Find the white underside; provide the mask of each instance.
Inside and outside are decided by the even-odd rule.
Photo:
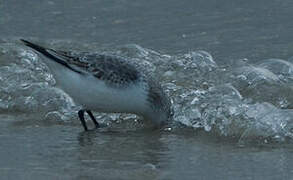
[[[64,90],[68,94],[72,97],[75,103],[82,105],[85,109],[97,111],[102,112],[118,112],[139,114],[139,115],[143,114],[148,110],[147,101],[147,95],[145,90],[142,84],[129,85],[131,87],[117,88],[113,88],[108,86],[102,81],[98,79],[91,75],[81,75],[51,60],[45,59],[45,62],[49,67],[54,76],[57,82],[57,86]]]

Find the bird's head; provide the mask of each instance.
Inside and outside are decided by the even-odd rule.
[[[149,80],[148,85],[147,102],[149,107],[147,111],[145,112],[144,117],[149,120],[153,122],[154,125],[159,126],[163,125],[164,124],[173,117],[173,110],[171,104],[171,100],[163,90],[161,86],[155,81],[153,81]]]

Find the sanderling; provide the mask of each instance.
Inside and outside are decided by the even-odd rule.
[[[78,55],[73,55],[72,53],[46,48],[22,39],[21,40],[24,44],[46,57],[45,64],[48,66],[56,80],[58,86],[71,96],[75,103],[81,105],[82,109],[78,111],[79,118],[85,130],[88,130],[84,117],[84,112],[87,112],[97,128],[101,127],[93,115],[91,111],[111,113],[130,113],[142,116],[146,119],[150,120],[156,125],[160,125],[169,119],[172,113],[170,100],[162,89],[158,81],[154,80],[153,77],[146,73],[143,68],[131,61],[124,58],[112,55],[87,53],[82,53]]]

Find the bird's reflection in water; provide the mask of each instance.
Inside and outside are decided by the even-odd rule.
[[[89,131],[85,132],[81,132],[78,137],[78,141],[80,146],[79,149],[80,154],[79,155],[80,160],[85,163],[89,166],[93,168],[111,169],[115,168],[122,169],[126,169],[130,168],[136,169],[138,168],[143,169],[148,168],[154,170],[160,168],[161,161],[166,161],[166,156],[165,156],[168,152],[168,148],[166,144],[162,141],[162,137],[165,133],[160,130],[146,129],[128,131],[124,131],[119,129],[101,128],[103,129]]]

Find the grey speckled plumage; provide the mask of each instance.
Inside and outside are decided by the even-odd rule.
[[[61,88],[71,96],[73,100],[82,105],[84,109],[79,112],[79,117],[86,131],[87,129],[83,115],[85,110],[88,113],[98,128],[99,125],[89,110],[95,110],[101,112],[109,112],[132,113],[141,115],[158,125],[162,124],[169,119],[172,114],[170,100],[162,89],[159,82],[138,64],[124,58],[112,55],[92,53],[73,53],[48,49],[22,39],[26,46],[30,47],[52,61],[44,61],[49,67],[53,73],[58,83],[59,80]]]
[[[81,53],[75,54],[67,52],[61,51],[54,51],[57,55],[63,58],[69,64],[77,69],[81,69],[86,71],[86,72],[90,73],[97,78],[106,82],[110,86],[123,88],[131,83],[135,83],[136,81],[140,80],[143,75],[138,69],[140,67],[132,63],[131,63],[125,59],[117,56],[111,55],[92,53]]]

